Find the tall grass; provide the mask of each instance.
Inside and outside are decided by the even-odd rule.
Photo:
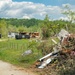
[[[47,53],[52,52],[50,50],[52,43],[51,42],[51,38],[46,42],[48,43],[44,43],[44,47],[40,45],[42,45],[43,44],[38,41],[29,39],[26,39],[19,40],[11,39],[13,40],[9,39],[5,41],[0,41],[0,59],[11,63],[14,64],[19,65],[25,67],[30,67],[30,65],[31,65],[37,60],[41,57],[43,56],[42,48],[44,51],[44,52],[47,51],[49,52]],[[25,56],[21,55],[27,50],[32,50],[32,54]]]
[[[27,39],[26,40],[24,39],[22,40],[9,40],[1,42],[0,43],[0,59],[11,63],[14,64],[19,65],[24,67],[28,67],[32,64],[38,59],[41,57],[41,51],[37,50],[37,47],[39,43],[34,40],[35,41],[31,41]],[[22,55],[26,50],[30,50],[29,49],[33,51],[33,53],[29,55],[26,56],[22,56]]]

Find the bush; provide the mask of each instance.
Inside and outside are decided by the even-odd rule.
[[[41,43],[38,47],[38,49],[42,51],[42,55],[44,55],[48,54],[53,51],[54,44],[53,46],[50,39],[49,39],[43,42],[41,42]]]

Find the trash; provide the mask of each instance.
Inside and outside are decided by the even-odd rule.
[[[53,38],[52,40],[56,45],[57,43]]]
[[[43,57],[38,60],[41,61],[46,58],[52,55],[53,53],[54,52],[50,53]]]
[[[66,31],[65,30],[61,30],[61,33],[64,33],[62,34],[63,40],[63,41],[60,39],[62,41],[61,44],[56,42],[53,38],[52,40],[55,44],[55,46],[53,48],[54,51],[50,53],[39,59],[40,65],[38,64],[39,65],[38,68],[44,68],[49,64],[53,61],[52,60],[58,57],[59,57],[60,54],[61,56],[64,55],[65,56],[66,55],[67,57],[67,54],[73,56],[75,56],[75,34],[70,34]],[[58,34],[60,35],[59,38],[60,36],[61,38],[61,34]],[[67,36],[66,37],[66,35],[67,35]]]
[[[32,50],[28,50],[26,51],[21,55],[23,56],[27,55],[32,54]]]
[[[69,70],[73,70],[73,67],[75,71],[75,34],[71,33],[71,34],[67,32],[64,31],[63,34],[62,33],[59,37],[59,41],[56,45],[56,42],[54,42],[55,40],[54,41],[52,40],[54,43],[55,45],[49,47],[53,47],[50,49],[53,51],[49,51],[48,54],[39,59],[35,64],[37,72],[41,73],[39,74],[42,75],[58,75],[61,71],[61,74],[64,74],[63,70],[63,68],[65,72],[66,70],[65,74],[68,74],[66,73],[70,71]],[[46,45],[44,48],[45,51],[46,47],[45,49]],[[73,73],[72,72],[72,71],[69,72]]]
[[[68,34],[69,36],[69,32],[64,29],[62,29],[57,35],[57,36],[60,41],[62,37],[63,39],[67,37]]]
[[[40,64],[38,64],[38,68],[43,68],[47,66],[51,61],[52,63],[53,58],[54,60],[56,56],[57,58],[57,54],[60,52],[58,51],[56,52],[52,52],[45,56],[40,59],[39,60]],[[37,66],[37,65],[36,64],[36,66]]]
[[[38,68],[43,68],[47,65],[52,61],[52,58],[49,58],[43,62]]]

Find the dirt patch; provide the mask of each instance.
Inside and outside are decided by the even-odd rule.
[[[4,62],[0,60],[0,75],[37,75],[33,73],[29,70],[23,69],[25,68],[16,67],[11,64]]]

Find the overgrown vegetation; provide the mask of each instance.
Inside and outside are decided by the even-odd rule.
[[[69,31],[70,32],[75,32],[75,27],[74,23],[72,23],[68,21],[60,20],[50,21],[50,18],[49,20],[48,16],[47,14],[44,20],[30,19],[31,20],[23,19],[12,19],[14,20],[10,19],[0,19],[0,32],[2,35],[2,37],[7,37],[8,32],[39,32],[43,39],[48,39],[50,37],[55,35],[56,34],[63,28]],[[16,24],[15,22],[16,20]],[[19,22],[20,20],[20,24]],[[32,22],[34,23],[31,23]]]

